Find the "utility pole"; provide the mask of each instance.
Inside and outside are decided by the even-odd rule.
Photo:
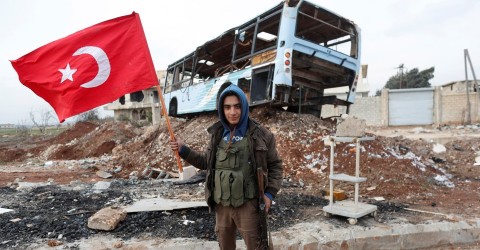
[[[465,81],[467,100],[467,119],[466,124],[471,124],[471,109],[470,104],[469,89],[470,83],[469,85],[468,76],[468,69],[467,64],[468,50],[466,49],[464,49],[464,55],[465,73]]]
[[[476,89],[478,99],[477,102],[477,106],[480,106],[480,93],[479,84],[476,77],[472,62],[471,61],[468,51],[468,49],[465,49],[465,55],[468,60],[473,77]],[[480,116],[480,108],[477,113],[477,120]]]
[[[402,62],[402,65],[401,63],[397,69],[401,70],[400,73],[400,78],[399,89],[402,89],[403,81],[403,71],[404,65]]]

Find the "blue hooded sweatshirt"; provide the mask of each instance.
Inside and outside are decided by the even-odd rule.
[[[223,125],[224,129],[223,138],[224,141],[229,142],[230,137],[232,132],[234,132],[232,139],[232,143],[239,141],[245,136],[248,128],[248,119],[249,111],[248,102],[244,93],[237,85],[232,84],[226,88],[221,94],[218,103],[218,107],[217,107],[220,120]],[[230,128],[227,120],[224,114],[223,108],[223,104],[225,97],[226,93],[233,93],[240,99],[241,109],[241,116],[239,122],[235,128]]]

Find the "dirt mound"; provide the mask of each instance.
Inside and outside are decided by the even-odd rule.
[[[99,125],[91,122],[82,121],[76,123],[70,128],[64,131],[50,141],[53,144],[60,144],[67,143],[77,138],[83,137],[85,135],[96,129]]]
[[[14,209],[16,213],[8,213],[0,218],[0,224],[7,226],[0,228],[0,234],[5,236],[4,246],[15,247],[27,244],[36,238],[60,239],[68,241],[89,237],[99,233],[85,227],[87,217],[106,205],[123,205],[131,203],[135,200],[157,194],[162,197],[173,198],[178,196],[201,199],[204,195],[202,185],[177,185],[173,187],[162,182],[152,183],[138,181],[147,166],[173,172],[177,171],[176,159],[168,144],[170,137],[164,119],[158,126],[140,127],[125,123],[106,122],[102,124],[78,123],[71,128],[55,137],[1,138],[0,143],[0,161],[9,163],[13,166],[1,166],[0,187],[15,181],[50,182],[61,184],[70,184],[71,187],[52,186],[35,189],[31,192],[17,191],[8,187],[0,188],[0,195],[6,198],[1,201],[0,206]],[[465,137],[445,143],[444,150],[435,151],[436,144],[425,140],[413,140],[400,136],[393,137],[375,136],[375,140],[362,142],[360,152],[360,176],[367,177],[367,181],[360,184],[360,201],[377,205],[379,214],[375,222],[386,223],[400,214],[405,215],[405,207],[428,211],[439,214],[452,214],[462,217],[478,217],[480,210],[477,192],[480,188],[480,169],[473,164],[480,151],[480,139]],[[251,116],[272,131],[275,135],[278,151],[283,161],[284,175],[282,187],[272,211],[271,227],[274,231],[303,221],[322,220],[321,208],[328,203],[324,196],[329,187],[330,148],[322,139],[334,133],[336,120],[323,120],[313,116],[259,107],[251,110]],[[159,238],[184,237],[196,237],[210,240],[214,239],[214,217],[204,208],[168,212],[149,212],[132,214],[111,233],[121,238],[141,237],[146,234]],[[205,129],[218,120],[215,112],[188,119],[171,118],[172,127],[176,135],[181,137],[192,149],[203,150],[207,145],[209,136]],[[337,143],[335,151],[335,172],[354,175],[356,147],[351,143]],[[100,193],[92,192],[91,183],[103,180],[95,174],[98,169],[111,173],[114,179],[108,192]],[[335,188],[344,191],[350,200],[354,195],[354,184],[336,181]],[[345,219],[334,218],[328,221],[336,227],[346,227]],[[419,214],[408,214],[410,221],[419,221]],[[193,225],[184,227],[184,220],[195,221]]]
[[[360,194],[364,197],[382,197],[389,200],[422,206],[433,206],[440,203],[445,203],[444,208],[455,210],[462,203],[467,211],[476,212],[480,209],[473,203],[478,201],[474,197],[460,194],[471,189],[476,190],[480,185],[478,181],[480,170],[473,165],[475,156],[480,150],[479,140],[475,139],[456,140],[446,144],[446,152],[435,153],[431,142],[407,139],[401,136],[391,137],[378,136],[372,141],[362,142],[360,156],[360,175],[368,178],[367,182],[360,185]],[[170,137],[164,119],[158,126],[136,127],[127,123],[109,122],[99,125],[88,123],[78,123],[70,129],[49,141],[50,145],[45,148],[45,142],[40,143],[44,150],[34,155],[32,148],[37,150],[41,147],[18,147],[13,150],[2,150],[2,161],[20,161],[28,159],[27,155],[34,158],[46,160],[72,160],[109,155],[111,159],[103,163],[95,163],[96,167],[111,173],[116,178],[128,178],[133,173],[141,178],[141,173],[147,166],[175,173],[178,168],[175,157],[168,144]],[[334,134],[335,120],[323,120],[311,115],[286,112],[282,110],[274,110],[263,107],[251,109],[251,117],[270,129],[275,135],[279,153],[283,161],[285,187],[301,187],[307,194],[320,195],[328,188],[329,182],[330,146],[325,145],[323,137]],[[217,116],[214,112],[189,119],[171,118],[172,127],[176,135],[181,137],[193,149],[202,150],[206,147],[209,136],[205,129],[217,121]],[[355,167],[355,145],[350,143],[338,143],[335,152],[335,172],[354,175]],[[335,184],[335,188],[344,190],[349,197],[353,197],[353,184],[340,182]],[[447,198],[451,195],[456,198]]]
[[[62,133],[52,141],[52,145],[43,153],[43,157],[48,160],[72,160],[93,157],[99,157],[105,154],[111,154],[113,148],[120,144],[127,142],[136,136],[135,131],[131,125],[126,123],[121,123],[107,122],[100,125],[89,123],[82,123]]]

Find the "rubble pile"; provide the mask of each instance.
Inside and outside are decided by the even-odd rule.
[[[173,184],[169,179],[178,177],[176,161],[168,143],[170,137],[165,122],[161,121],[160,125],[141,127],[124,122],[108,122],[101,124],[81,122],[54,137],[0,138],[0,225],[0,248],[14,248],[27,245],[35,241],[49,240],[53,243],[69,242],[94,235],[107,233],[87,227],[89,217],[104,208],[126,206],[140,199],[154,197],[201,200],[204,195],[201,174],[195,181]],[[459,139],[441,143],[428,140],[409,139],[404,136],[387,137],[375,134],[375,129],[367,129],[366,136],[374,136],[375,140],[362,142],[360,154],[361,174],[368,180],[360,185],[361,201],[378,205],[378,217],[374,220],[385,224],[400,214],[416,216],[403,208],[413,208],[441,214],[455,214],[462,217],[478,216],[480,212],[479,197],[475,195],[480,187],[480,167],[477,160],[480,155],[480,138],[467,136],[480,133],[480,124],[468,127],[454,127],[442,126],[431,131],[412,128],[414,134],[425,134],[451,131],[462,135]],[[270,220],[272,230],[278,230],[300,222],[323,219],[321,208],[329,202],[324,197],[329,184],[330,147],[324,144],[323,138],[335,135],[337,121],[333,119],[323,120],[307,114],[298,114],[262,107],[251,109],[251,116],[272,131],[275,135],[278,150],[284,164],[284,177],[282,189],[275,201]],[[214,240],[214,217],[205,207],[178,210],[130,213],[109,234],[126,239],[148,235],[159,238],[191,237],[210,240]],[[218,120],[216,114],[210,113],[187,119],[171,118],[172,130],[194,149],[201,150],[207,146],[209,136],[205,129]],[[340,143],[336,145],[335,170],[353,176],[355,169],[355,144]],[[348,199],[353,197],[352,184],[338,182],[334,186],[344,191]],[[336,226],[349,226],[344,219],[334,217],[331,222]]]

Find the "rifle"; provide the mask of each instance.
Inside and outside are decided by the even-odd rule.
[[[265,210],[264,191],[264,177],[263,170],[260,166],[258,169],[257,167],[257,173],[259,196],[259,202],[260,224],[260,228],[261,246],[265,247],[265,249],[273,249],[273,244],[272,240],[271,235],[268,229],[268,221],[267,214]]]

